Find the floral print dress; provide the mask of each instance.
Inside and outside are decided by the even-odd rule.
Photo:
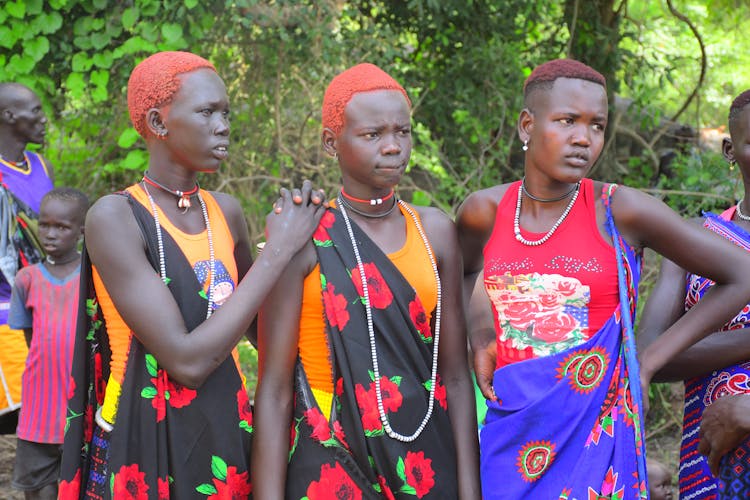
[[[286,498],[295,500],[350,499],[457,499],[456,457],[444,385],[437,379],[433,413],[422,433],[413,442],[407,443],[389,437],[380,418],[363,295],[362,279],[341,212],[329,208],[313,238],[320,263],[321,290],[331,351],[335,391],[331,415],[323,415],[313,395],[301,364],[297,365],[295,380],[295,409],[291,432]],[[363,264],[372,308],[383,409],[391,426],[402,434],[411,434],[419,425],[427,411],[429,402],[433,346],[433,336],[420,300],[414,289],[381,250],[352,221],[352,227]]]

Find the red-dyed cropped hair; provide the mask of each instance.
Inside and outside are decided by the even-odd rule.
[[[748,89],[739,94],[733,101],[730,107],[728,117],[730,122],[732,122],[749,103],[750,105],[750,89]]]
[[[337,136],[342,130],[344,123],[344,109],[353,96],[358,93],[379,90],[397,90],[402,93],[411,108],[411,103],[405,90],[398,82],[380,68],[370,63],[363,63],[354,66],[344,71],[333,78],[325,91],[322,109],[322,127],[331,129]]]
[[[212,63],[205,59],[192,53],[179,51],[167,51],[157,53],[148,57],[135,67],[130,76],[128,83],[127,96],[129,112],[132,124],[138,133],[143,137],[147,137],[146,114],[149,109],[159,107],[170,102],[181,85],[178,75],[202,68],[216,70]]]
[[[524,97],[528,96],[532,90],[542,87],[551,87],[554,81],[559,78],[568,78],[585,80],[602,85],[606,90],[606,80],[603,75],[589,66],[579,61],[571,59],[556,59],[544,63],[536,67],[527,78],[524,84]]]

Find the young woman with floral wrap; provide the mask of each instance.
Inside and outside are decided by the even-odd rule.
[[[680,499],[737,499],[750,497],[750,436],[737,443],[721,462],[716,476],[712,474],[710,461],[719,462],[715,456],[703,457],[699,448],[699,431],[704,411],[722,397],[750,393],[750,304],[746,304],[714,334],[702,340],[671,360],[654,378],[659,381],[685,381],[685,402],[679,473]],[[744,195],[742,200],[719,214],[707,213],[695,222],[727,239],[740,248],[750,251],[750,220],[747,197],[750,187],[750,89],[735,97],[729,109],[728,118],[730,137],[723,140],[723,153],[728,162],[737,166],[743,179]],[[668,259],[663,259],[659,277],[644,309],[639,330],[639,343],[646,346],[678,318],[695,306],[712,287],[712,279],[689,273]]]
[[[285,189],[267,221],[268,235],[265,251],[252,263],[247,227],[239,203],[229,195],[200,189],[196,180],[198,172],[214,172],[229,155],[229,105],[226,87],[210,62],[192,53],[163,51],[144,60],[133,70],[128,85],[128,105],[133,126],[145,140],[150,162],[142,179],[121,192],[101,198],[90,210],[86,221],[84,262],[78,330],[60,489],[60,498],[248,498],[251,494],[249,459],[252,415],[235,348],[242,336],[249,332],[259,306],[292,256],[309,238],[322,214],[322,196],[306,184],[292,195]]]
[[[256,435],[253,447],[253,475],[263,480],[256,481],[256,498],[269,499],[378,498],[479,499],[476,420],[472,386],[467,364],[464,320],[461,305],[461,261],[454,225],[445,214],[434,208],[413,206],[399,200],[394,190],[408,166],[411,150],[410,102],[402,86],[375,65],[359,64],[334,77],[324,95],[322,144],[326,152],[338,161],[343,185],[333,207],[327,210],[312,239],[293,260],[270,295],[259,317],[260,380],[256,396]]]
[[[532,71],[524,86],[524,107],[518,119],[518,131],[525,153],[524,178],[470,194],[457,217],[469,291],[473,289],[474,279],[481,273],[486,293],[473,295],[470,335],[478,383],[488,401],[488,414],[480,436],[482,486],[485,498],[644,498],[648,495],[643,430],[643,394],[653,375],[667,360],[729,319],[750,297],[750,257],[725,240],[688,223],[661,202],[637,190],[585,178],[602,151],[608,114],[606,84],[602,75],[579,61],[563,59],[546,62]],[[649,247],[693,271],[713,279],[717,284],[704,300],[667,329],[640,357],[640,371],[632,332],[642,248]]]

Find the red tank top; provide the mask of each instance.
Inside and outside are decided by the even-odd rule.
[[[526,246],[515,239],[513,225],[520,181],[511,184],[498,205],[494,229],[484,249],[484,276],[485,288],[491,301],[497,339],[497,367],[523,360],[557,353],[585,342],[600,329],[613,313],[618,303],[617,269],[613,246],[602,237],[596,222],[596,200],[592,179],[584,179],[581,184],[581,191],[569,214],[550,239],[540,246]],[[521,228],[522,235],[529,240],[541,239],[543,234],[529,232]]]

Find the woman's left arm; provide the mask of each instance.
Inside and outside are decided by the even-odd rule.
[[[620,187],[612,197],[612,209],[615,223],[625,239],[632,245],[639,247],[649,247],[687,271],[713,280],[716,284],[698,303],[678,319],[661,335],[640,354],[642,382],[647,384],[656,372],[672,358],[709,334],[717,330],[730,319],[750,301],[750,254],[721,237],[682,218],[660,201],[635,189]]]
[[[463,267],[455,225],[447,216],[437,209],[422,209],[421,211],[426,233],[437,259],[442,287],[442,305],[439,350],[438,371],[447,392],[448,410],[454,437],[458,468],[457,472],[459,496],[462,500],[481,498],[479,473],[478,431],[474,391],[469,372],[465,321],[462,296]]]
[[[234,242],[234,254],[238,276],[238,283],[247,274],[253,263],[250,239],[248,228],[242,209],[236,200],[227,194],[219,192],[212,192],[212,194],[223,211]],[[252,322],[244,336],[257,348],[257,316]]]

